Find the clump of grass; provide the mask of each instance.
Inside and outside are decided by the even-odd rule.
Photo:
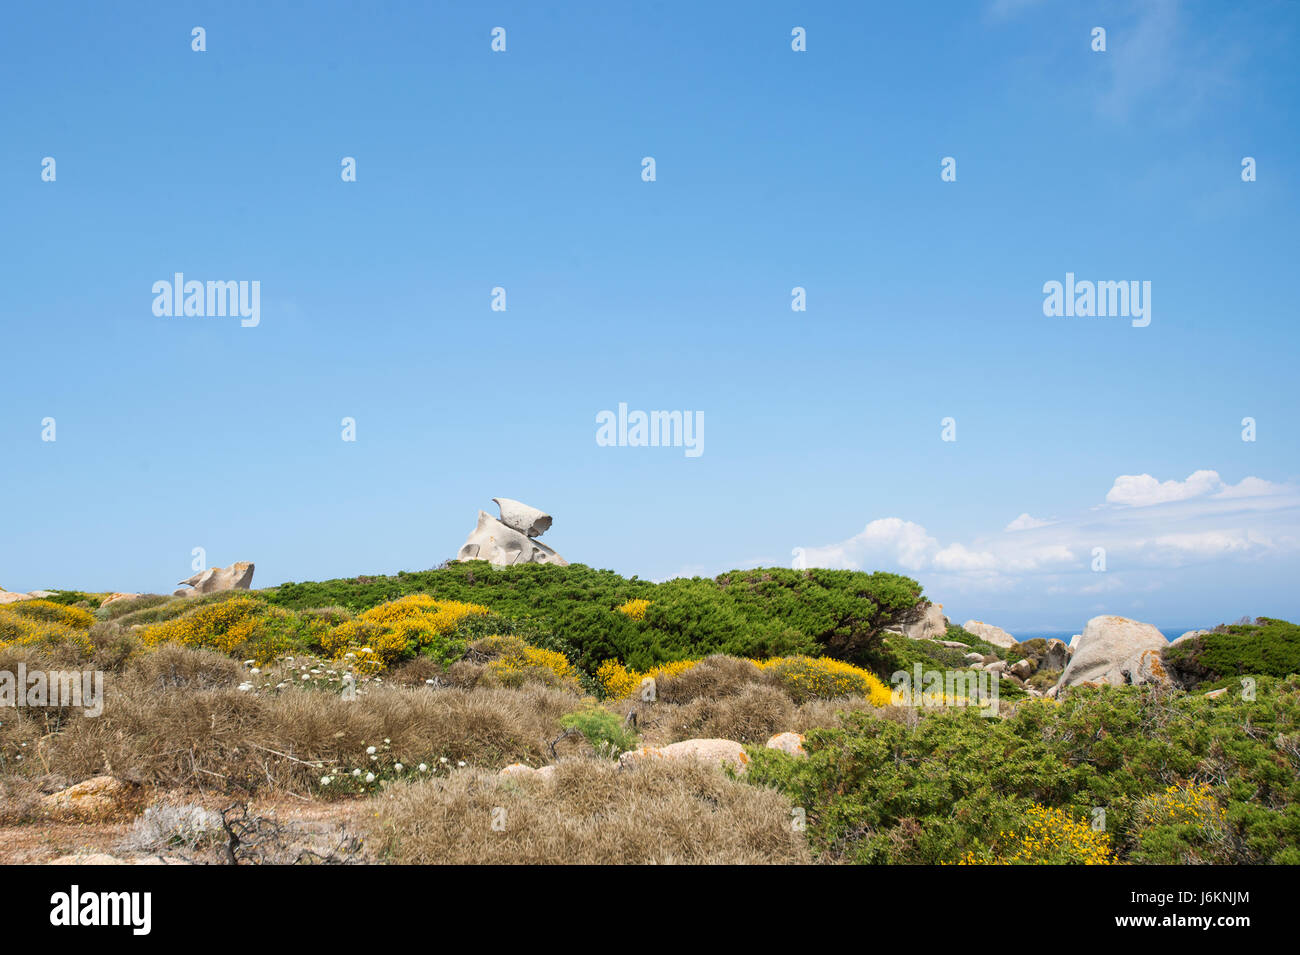
[[[468,770],[454,773],[448,778],[392,787],[381,798],[377,828],[384,858],[400,864],[755,864],[806,863],[810,859],[802,835],[792,823],[792,805],[773,790],[750,786],[700,763],[647,761],[626,769],[604,760],[576,759],[557,762],[552,780],[517,781]]]

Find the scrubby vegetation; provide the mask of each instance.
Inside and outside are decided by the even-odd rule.
[[[1057,703],[1003,682],[1001,716],[988,719],[967,708],[894,706],[887,683],[895,670],[964,668],[969,653],[1005,661],[1045,659],[1045,640],[998,648],[952,626],[942,641],[911,640],[893,631],[924,607],[919,585],[897,575],[770,569],[654,584],[580,566],[531,565],[503,570],[472,562],[425,572],[177,598],[149,595],[102,604],[107,595],[67,591],[0,606],[0,670],[86,668],[106,672],[104,715],[85,719],[66,706],[0,711],[0,826],[41,822],[41,795],[103,773],[160,795],[156,806],[190,806],[194,794],[242,800],[278,794],[332,807],[373,800],[368,852],[388,861],[1023,863],[1300,863],[1300,627],[1267,617],[1188,639],[1166,652],[1171,671],[1187,675],[1186,685],[1232,687],[1216,697],[1172,687],[1078,689]],[[737,778],[704,764],[619,764],[618,755],[687,739],[733,739],[749,749],[748,772]],[[185,825],[152,825],[177,813],[158,809],[150,819],[148,845],[194,845]],[[764,747],[770,736],[803,733],[803,756]],[[1039,669],[1026,685],[1043,689],[1059,674]],[[529,779],[526,767],[550,766],[550,780]],[[524,777],[495,775],[521,763]]]
[[[1300,680],[1263,678],[1254,702],[1226,695],[1218,699],[1150,686],[1077,690],[1060,703],[1043,700],[1020,702],[1005,719],[986,719],[968,711],[933,712],[916,721],[853,716],[845,727],[810,731],[804,745],[809,757],[799,760],[772,750],[755,751],[749,779],[777,787],[808,812],[810,839],[821,858],[870,863],[934,863],[964,859],[1011,861],[1020,858],[1044,807],[1091,826],[1099,810],[1117,861],[1300,864]],[[1073,846],[1045,844],[1035,861],[1058,861],[1060,852],[1077,852],[1078,861],[1101,861],[1100,842],[1085,840]],[[1197,793],[1194,813],[1168,808],[1168,793]]]
[[[1189,685],[1222,684],[1243,676],[1261,674],[1280,678],[1300,671],[1300,626],[1286,621],[1262,617],[1251,623],[1221,625],[1208,633],[1186,639],[1170,646],[1165,653],[1166,663]]]

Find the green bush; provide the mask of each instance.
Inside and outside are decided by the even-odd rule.
[[[576,730],[584,736],[597,752],[610,758],[616,758],[622,753],[635,749],[638,743],[638,735],[613,713],[601,708],[593,706],[567,714],[561,718],[560,724],[563,728]]]
[[[1247,675],[1267,675],[1280,678],[1300,672],[1300,625],[1273,618],[1260,617],[1252,624],[1223,625],[1208,633],[1182,641],[1167,648],[1164,655],[1166,664],[1186,686],[1196,686],[1202,683],[1220,683],[1231,678]]]
[[[770,569],[735,571],[714,578],[681,578],[656,584],[577,564],[565,567],[531,564],[499,569],[475,560],[433,570],[385,577],[362,577],[311,583],[289,583],[259,593],[267,602],[293,610],[332,604],[357,612],[410,593],[483,604],[512,623],[509,633],[528,633],[529,643],[562,651],[589,674],[604,660],[618,658],[630,667],[644,670],[660,663],[718,653],[749,657],[827,655],[864,664],[878,648],[881,630],[914,608],[921,598],[921,586],[909,578],[887,573],[868,574],[848,571]],[[636,620],[614,609],[634,598],[650,601],[644,620]]]
[[[1105,809],[1107,829],[1122,861],[1178,863],[1197,860],[1236,864],[1300,863],[1300,678],[1280,681],[1261,676],[1254,703],[1229,694],[1217,699],[1154,687],[1078,688],[1061,703],[1037,699],[1016,704],[1006,718],[990,719],[965,710],[923,712],[915,724],[857,714],[847,717],[844,728],[810,730],[803,743],[808,758],[795,758],[773,750],[755,750],[747,779],[755,784],[775,786],[806,811],[811,846],[824,858],[865,863],[936,863],[957,861],[968,853],[982,854],[997,844],[1000,833],[1020,830],[1034,804],[1068,811],[1075,817],[1088,819],[1095,808]],[[1225,810],[1222,831],[1198,837],[1171,835],[1168,820],[1152,819],[1149,797],[1192,782],[1210,782],[1214,800]]]

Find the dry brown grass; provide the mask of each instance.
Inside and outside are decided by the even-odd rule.
[[[540,687],[451,689],[375,687],[351,702],[332,692],[294,687],[272,696],[242,692],[230,685],[239,679],[240,666],[220,655],[174,646],[140,656],[122,673],[105,675],[105,712],[98,718],[85,718],[75,711],[22,708],[6,712],[0,723],[0,778],[58,778],[74,782],[103,773],[155,786],[249,792],[267,789],[304,793],[320,775],[317,763],[360,765],[365,762],[365,747],[390,738],[393,753],[412,762],[443,757],[493,769],[519,760],[539,765],[550,760],[547,743],[558,734],[558,718],[576,707],[574,696]],[[28,666],[48,665],[48,660],[29,658]]]
[[[685,704],[701,698],[716,700],[737,694],[753,685],[766,683],[763,672],[748,660],[720,655],[713,655],[675,676],[665,676],[657,680],[656,691],[659,700],[668,703]]]
[[[553,780],[510,780],[468,769],[440,779],[393,787],[379,799],[378,835],[386,861],[408,864],[757,864],[804,863],[811,861],[802,834],[793,830],[790,803],[777,793],[726,777],[714,767],[693,762],[647,762],[628,768],[596,760],[569,760],[558,763]],[[502,831],[492,828],[495,810],[504,810]]]

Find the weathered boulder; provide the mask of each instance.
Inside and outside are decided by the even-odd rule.
[[[1181,635],[1170,642],[1170,646],[1180,643],[1189,639],[1208,634],[1211,631],[1202,629],[1203,630],[1194,630],[1185,632]]]
[[[137,598],[142,595],[137,593],[122,593],[116,592],[111,594],[101,602],[101,609],[111,604],[121,600]]]
[[[41,806],[50,816],[86,821],[102,820],[136,807],[140,797],[139,787],[103,774],[41,798]]]
[[[746,773],[750,759],[741,743],[729,739],[691,739],[659,747],[645,747],[621,754],[620,760],[624,765],[648,758],[675,760],[686,759],[696,759],[719,766],[728,766],[739,774]]]
[[[193,575],[180,583],[181,589],[176,590],[172,596],[189,596],[237,589],[249,590],[255,567],[252,562],[242,561],[233,564],[226,568],[212,567]]]
[[[1068,662],[1070,654],[1066,643],[1060,639],[1052,638],[1047,641],[1045,654],[1039,664],[1039,669],[1050,671],[1060,671],[1064,669]]]
[[[1035,671],[1035,665],[1029,659],[1021,659],[1010,667],[1007,672],[1011,675],[1021,680],[1028,679]]]
[[[772,736],[766,743],[766,748],[776,749],[792,755],[802,756],[807,755],[802,745],[804,738],[802,734],[791,732],[784,732]]]
[[[964,655],[964,660],[969,664],[978,664],[982,665],[984,662],[984,656],[981,654],[973,652]]]
[[[549,528],[552,518],[543,512],[511,499],[493,498],[501,510],[501,519],[493,518],[480,509],[476,526],[456,556],[458,561],[485,560],[497,566],[507,566],[526,563],[541,563],[567,566],[568,562],[549,547],[533,539]]]
[[[517,763],[506,766],[497,775],[509,778],[524,779],[531,779],[537,776],[539,771],[535,768],[520,763]]]
[[[1018,642],[1015,637],[998,627],[977,620],[969,620],[963,625],[963,629],[986,641],[1000,647],[1011,647]]]
[[[531,538],[541,537],[552,524],[552,517],[544,512],[515,500],[506,498],[492,498],[499,508],[501,523]]]
[[[1073,650],[1077,648],[1079,640],[1081,639],[1081,634],[1074,634],[1068,644],[1068,649]]]
[[[937,639],[942,637],[946,634],[948,623],[947,619],[942,610],[943,604],[927,603],[917,616],[902,625],[902,633],[911,639]]]
[[[32,594],[16,592],[10,592],[0,589],[0,605],[31,599],[35,599]]]
[[[1074,654],[1057,684],[1059,689],[1084,683],[1118,685],[1170,682],[1161,662],[1161,655],[1168,642],[1162,633],[1152,625],[1117,616],[1104,615],[1092,618],[1085,627]]]
[[[1008,667],[1005,661],[1000,660],[996,660],[984,666],[985,672],[996,673],[1003,673],[1007,671]]]

